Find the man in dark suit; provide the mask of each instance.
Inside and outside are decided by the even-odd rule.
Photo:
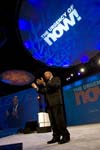
[[[21,104],[19,104],[18,97],[19,96],[14,96],[12,102],[12,104],[11,104],[6,112],[7,120],[9,129],[10,128],[21,128],[22,122],[23,108]]]
[[[57,144],[62,144],[70,141],[70,134],[66,126],[66,122],[65,120],[63,104],[61,88],[61,81],[59,77],[54,77],[52,73],[50,71],[46,71],[44,74],[44,79],[45,77],[46,83],[43,78],[39,79],[37,79],[36,83],[38,84],[32,83],[32,87],[36,89],[37,89],[37,91],[43,94],[44,93],[46,94],[47,108],[51,124],[51,125],[53,132],[53,138],[49,141],[46,143],[51,144],[57,142],[59,143]]]

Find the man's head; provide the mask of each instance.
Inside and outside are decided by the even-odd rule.
[[[18,96],[14,96],[13,99],[13,105],[17,105],[18,103]]]
[[[44,71],[44,76],[46,80],[48,80],[53,77],[53,76],[52,72],[48,71],[46,71],[45,73]]]

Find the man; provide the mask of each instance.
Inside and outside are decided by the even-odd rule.
[[[22,115],[23,109],[23,107],[19,104],[18,100],[18,96],[14,96],[12,102],[12,103],[9,107],[6,113],[8,123],[8,127],[11,128],[20,128],[22,123],[22,117],[23,113]]]
[[[70,134],[66,127],[66,124],[64,116],[63,104],[61,88],[61,81],[59,77],[54,77],[52,73],[53,72],[47,71],[44,73],[44,77],[47,82],[44,81],[43,78],[39,79],[37,79],[36,83],[38,84],[32,83],[32,87],[36,89],[37,89],[37,91],[43,94],[43,93],[46,94],[47,108],[51,124],[51,125],[53,132],[53,136],[52,140],[51,140],[46,143],[51,144],[57,142],[59,143],[57,144],[62,144],[70,141]]]

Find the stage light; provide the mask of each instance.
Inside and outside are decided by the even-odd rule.
[[[29,72],[22,70],[10,70],[6,71],[0,74],[0,81],[1,81],[8,84],[21,86],[29,84],[34,81],[35,78],[34,75],[33,75]]]
[[[79,76],[82,74],[79,72],[76,74]]]
[[[85,68],[80,68],[80,72],[84,73],[85,72]]]
[[[66,80],[68,81],[72,78],[69,77],[67,77]]]
[[[73,75],[75,74],[71,73],[71,77],[75,76]]]
[[[81,63],[87,63],[89,61],[89,57],[85,55],[86,56],[83,56],[80,60]]]
[[[98,65],[100,65],[100,57],[98,60]]]
[[[19,29],[23,31],[29,31],[30,27],[30,25],[28,21],[23,19],[19,19]]]

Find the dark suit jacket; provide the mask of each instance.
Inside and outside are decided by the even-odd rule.
[[[59,77],[54,77],[46,83],[46,86],[40,86],[39,88],[39,92],[43,94],[46,94],[46,99],[48,106],[52,106],[64,103],[62,101],[61,83],[61,81]]]
[[[13,107],[15,106],[11,105],[10,105],[7,111],[8,111],[9,115],[7,117],[8,126],[11,127],[21,127],[23,114],[23,109],[22,105],[19,104],[17,108],[17,112],[15,116],[12,115],[13,111]]]

